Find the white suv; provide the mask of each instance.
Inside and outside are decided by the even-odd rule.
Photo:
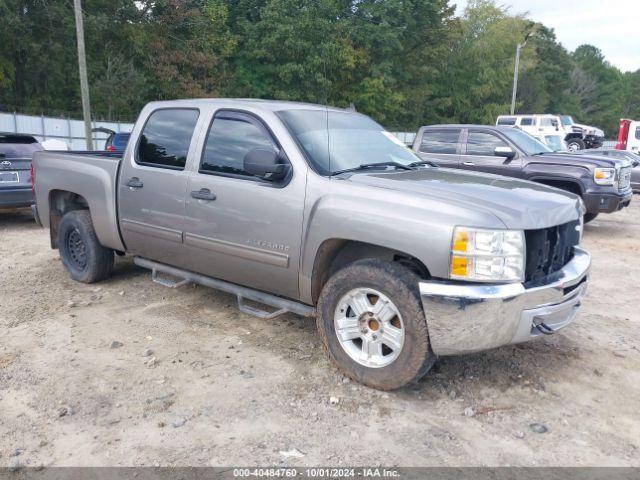
[[[602,145],[604,138],[604,132],[594,127],[575,123],[572,117],[567,115],[537,114],[530,114],[528,115],[502,115],[498,117],[496,125],[500,125],[517,127],[534,136],[540,138],[544,138],[549,135],[562,135],[570,151],[575,151],[587,148],[596,148]]]

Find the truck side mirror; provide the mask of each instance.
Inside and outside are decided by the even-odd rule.
[[[494,151],[494,156],[504,157],[510,160],[514,158],[515,156],[515,152],[511,147],[505,146],[507,147],[496,147]]]
[[[265,148],[256,148],[249,151],[245,156],[243,160],[243,167],[246,172],[253,175],[269,181],[278,181],[283,179],[287,176],[289,169],[289,165],[283,162],[283,158],[278,152],[273,149]]]

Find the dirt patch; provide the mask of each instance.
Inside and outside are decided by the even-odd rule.
[[[113,279],[94,286],[71,282],[49,243],[48,232],[35,226],[28,212],[0,213],[0,467],[16,458],[24,466],[235,465],[476,465],[640,465],[640,321],[635,292],[640,274],[640,199],[635,198],[631,207],[617,214],[603,215],[587,226],[584,245],[594,256],[589,294],[575,323],[560,334],[524,344],[472,355],[441,359],[419,385],[386,394],[350,382],[332,368],[323,353],[312,320],[288,315],[267,322],[238,312],[234,297],[199,286],[170,290],[151,283],[149,273],[118,257]],[[302,457],[282,455],[295,449]]]

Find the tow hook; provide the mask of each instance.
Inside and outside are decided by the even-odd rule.
[[[552,328],[547,325],[543,322],[538,323],[540,324],[535,324],[536,329],[537,329],[543,334],[547,335],[551,335],[555,333],[556,331]]]

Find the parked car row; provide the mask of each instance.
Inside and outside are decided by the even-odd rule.
[[[59,249],[61,260],[72,279],[89,284],[110,277],[116,255],[131,255],[136,264],[152,271],[152,280],[172,289],[193,282],[235,294],[241,311],[267,319],[289,312],[316,318],[318,332],[331,359],[347,375],[364,384],[381,389],[399,388],[424,376],[438,357],[479,351],[553,334],[572,322],[585,295],[590,269],[590,255],[580,247],[584,220],[625,207],[631,201],[630,162],[621,158],[558,154],[521,130],[502,126],[450,125],[421,127],[411,150],[372,119],[358,113],[324,106],[277,101],[202,99],[150,103],[143,109],[123,152],[38,152],[34,155],[32,180],[36,201],[32,208],[36,222],[49,229],[52,248]],[[246,305],[247,299],[264,307]]]

